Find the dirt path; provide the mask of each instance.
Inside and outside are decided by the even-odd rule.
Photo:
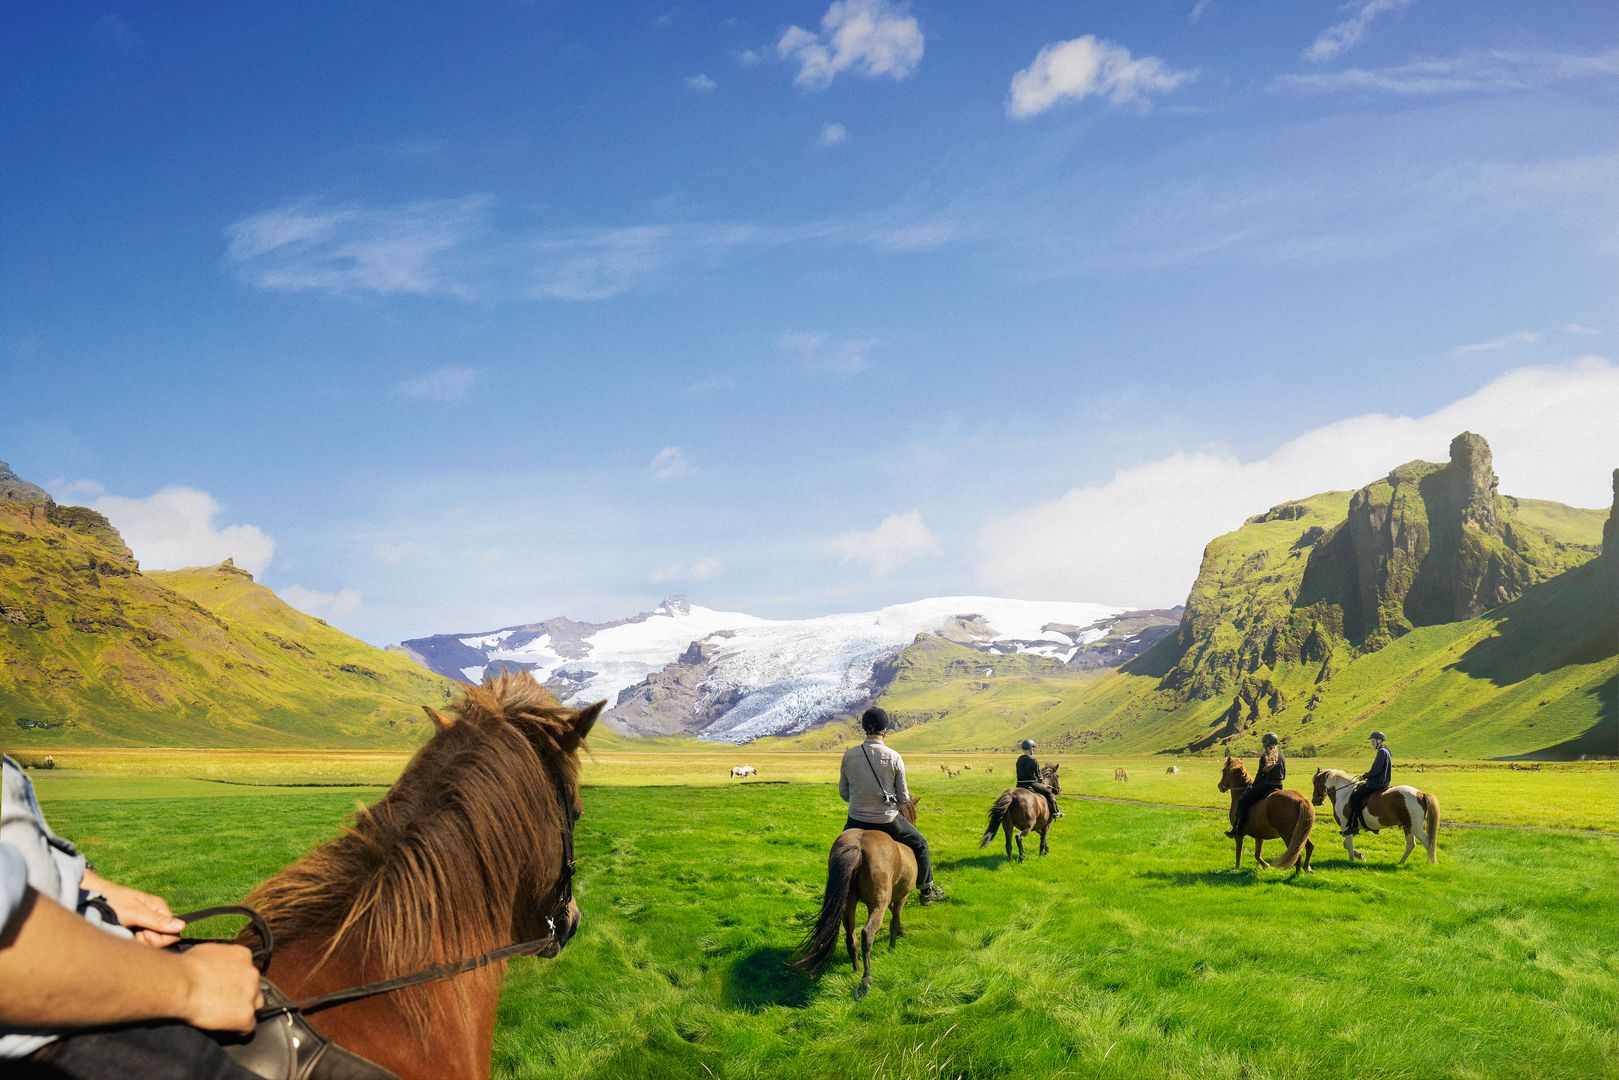
[[[1481,828],[1531,832],[1614,835],[1616,831],[1597,827],[1550,826],[1481,822],[1443,818],[1440,828]],[[1101,803],[1218,812],[1220,807],[1204,805],[1166,802],[1096,795],[1064,793],[1058,797]]]

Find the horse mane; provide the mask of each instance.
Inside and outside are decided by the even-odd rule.
[[[352,825],[255,889],[247,901],[268,919],[277,942],[321,941],[316,970],[342,950],[352,955],[364,980],[390,977],[482,953],[529,934],[563,860],[561,801],[577,809],[577,748],[600,706],[581,711],[562,706],[527,672],[503,672],[479,686],[469,686],[444,715],[427,710],[440,730],[419,749],[388,793],[375,805],[360,810]],[[425,1040],[433,997],[418,987],[400,993],[399,1005],[410,1023]],[[475,980],[499,978],[497,964],[449,982],[464,1016]]]

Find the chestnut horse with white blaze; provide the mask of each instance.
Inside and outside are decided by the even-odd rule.
[[[1007,859],[1012,859],[1013,834],[1016,829],[1017,852],[1016,861],[1024,862],[1023,839],[1032,831],[1037,831],[1040,838],[1039,854],[1043,856],[1049,853],[1048,834],[1052,821],[1049,804],[1039,792],[1018,786],[1002,793],[991,808],[986,829],[981,838],[980,849],[990,844],[998,828],[1004,830]],[[1040,770],[1040,781],[1050,787],[1054,795],[1060,795],[1059,764],[1053,762]]]
[[[902,908],[916,883],[918,868],[913,850],[875,829],[846,829],[836,838],[829,853],[827,879],[817,922],[801,944],[792,966],[812,974],[818,973],[836,946],[840,922],[851,965],[857,974],[863,973],[858,992],[871,989],[870,955],[886,911],[891,912],[889,949],[904,932],[901,920]],[[859,903],[865,903],[868,915],[860,935],[861,947],[857,956],[855,941],[856,910]],[[901,816],[914,825],[919,797],[913,796],[899,808]]]
[[[247,900],[267,918],[277,945],[266,974],[290,999],[299,1000],[476,958],[522,942],[544,957],[558,954],[579,926],[579,911],[572,898],[574,824],[580,814],[577,752],[605,703],[578,710],[561,705],[527,672],[504,672],[473,688],[443,713],[427,709],[437,728],[381,801],[360,811],[353,825],[259,886]],[[405,1078],[489,1077],[497,1006],[507,962],[500,960],[447,978],[321,1008],[309,1020],[328,1040]]]
[[[1361,816],[1360,827],[1376,832],[1384,827],[1398,825],[1404,830],[1406,848],[1398,864],[1405,863],[1417,844],[1423,844],[1430,864],[1437,864],[1436,843],[1440,817],[1439,803],[1434,796],[1407,785],[1397,785],[1371,795]],[[1340,828],[1346,827],[1349,799],[1357,781],[1353,776],[1340,770],[1317,770],[1314,776],[1313,803],[1318,806],[1330,798],[1334,816]],[[1353,835],[1343,837],[1345,848],[1352,860],[1363,860],[1364,856],[1355,850]]]
[[[1278,865],[1283,868],[1293,865],[1296,877],[1300,871],[1312,872],[1313,841],[1309,838],[1315,822],[1315,810],[1300,792],[1289,790],[1274,791],[1250,809],[1241,832],[1236,838],[1235,869],[1240,869],[1244,837],[1254,838],[1254,858],[1262,868],[1271,866],[1262,857],[1262,843],[1268,839],[1286,839],[1288,846]],[[1251,784],[1243,760],[1227,755],[1217,789],[1231,794],[1230,816],[1234,825],[1238,801]]]

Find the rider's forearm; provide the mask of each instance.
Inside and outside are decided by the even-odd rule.
[[[104,932],[31,888],[9,931],[0,940],[0,1023],[23,1027],[91,1026],[141,1020],[182,1018],[189,998],[188,973],[180,955],[159,951]]]

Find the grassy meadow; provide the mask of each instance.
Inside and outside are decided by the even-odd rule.
[[[1366,838],[1367,865],[1347,866],[1333,829],[1318,827],[1315,874],[1231,869],[1213,759],[1179,759],[1180,775],[1167,776],[1165,758],[1063,757],[1068,790],[1126,802],[1068,799],[1048,857],[1013,866],[977,845],[989,800],[1009,781],[1010,755],[907,755],[947,902],[907,908],[907,934],[893,953],[878,945],[872,993],[857,1002],[852,975],[837,965],[814,981],[783,966],[818,906],[827,848],[842,820],[832,754],[762,754],[748,749],[681,753],[599,751],[586,765],[586,814],[577,832],[583,930],[558,961],[516,961],[502,1003],[495,1065],[499,1077],[964,1077],[1028,1074],[1081,1077],[1458,1077],[1619,1075],[1619,919],[1619,773],[1609,762],[1524,769],[1486,763],[1396,774],[1438,794],[1450,821],[1474,825],[1441,832],[1439,865],[1392,865],[1404,844],[1392,834]],[[60,769],[32,772],[52,825],[80,842],[108,875],[160,892],[186,908],[232,899],[338,828],[358,800],[374,799],[405,760],[400,753],[263,753],[88,751],[57,755]],[[760,782],[729,781],[730,763],[757,766]],[[946,780],[938,764],[975,767]],[[1293,762],[1302,787],[1312,762]]]

